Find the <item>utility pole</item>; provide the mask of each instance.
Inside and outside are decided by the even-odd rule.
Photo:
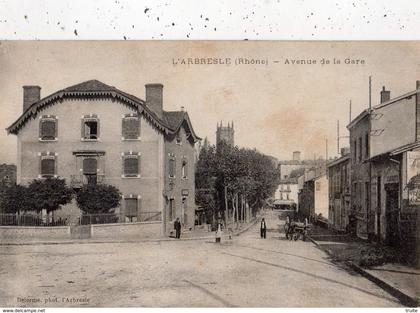
[[[352,100],[350,100],[349,105],[349,124],[351,123],[352,119]]]
[[[340,139],[339,124],[339,120],[337,120],[337,154],[341,153],[340,152],[340,142],[339,144]]]
[[[328,161],[328,140],[326,137],[326,164]]]
[[[371,90],[372,80],[370,75],[369,78],[369,115],[372,108],[371,97],[372,92]]]

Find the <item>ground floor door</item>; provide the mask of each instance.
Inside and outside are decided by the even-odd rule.
[[[386,195],[386,240],[389,245],[398,245],[399,243],[398,214],[399,216],[399,184],[395,183],[385,185]]]

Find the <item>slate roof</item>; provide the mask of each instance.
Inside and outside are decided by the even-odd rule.
[[[76,91],[114,91],[118,90],[115,87],[107,85],[97,80],[90,80],[68,87],[63,90],[69,92]]]
[[[169,126],[173,128],[177,128],[182,121],[183,121],[185,113],[184,111],[164,111],[164,117]]]
[[[145,101],[135,96],[122,91],[115,87],[108,85],[97,80],[90,80],[66,88],[58,91],[34,103],[11,125],[6,129],[8,133],[17,134],[21,128],[25,125],[28,120],[36,117],[39,112],[46,106],[53,105],[57,102],[61,102],[63,98],[82,97],[93,97],[95,96],[110,97],[120,101],[136,109],[146,117],[155,126],[166,134],[173,134],[177,132],[184,122],[189,131],[195,141],[201,139],[195,134],[187,112],[181,111],[175,111],[171,112],[163,111],[163,117],[159,116],[151,109],[147,106]]]

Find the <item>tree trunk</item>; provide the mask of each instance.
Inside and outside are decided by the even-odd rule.
[[[244,197],[242,193],[241,196],[241,215],[242,221],[244,224],[245,220],[245,216],[244,203]]]
[[[228,207],[227,190],[227,186],[225,186],[224,189],[225,205],[225,228],[227,231],[228,217]]]

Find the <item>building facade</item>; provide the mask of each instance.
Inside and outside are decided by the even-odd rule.
[[[381,103],[373,107],[371,115],[372,125],[371,158],[372,169],[371,174],[372,189],[371,206],[374,212],[373,232],[377,240],[396,246],[408,243],[419,243],[418,224],[418,218],[419,202],[417,198],[419,187],[416,183],[416,178],[420,173],[420,81],[417,81],[416,90],[401,96],[391,99],[390,92],[383,89],[381,93]]]
[[[12,164],[8,164],[2,163],[4,164],[0,164],[0,186],[10,186],[16,184],[17,175],[16,172],[16,165]]]
[[[293,209],[297,210],[298,206],[298,185],[297,178],[290,178],[288,179],[281,180],[275,192],[274,201],[274,207],[282,209]]]
[[[350,157],[348,151],[342,149],[342,156],[339,158],[332,161],[327,164],[327,170],[329,190],[328,194],[329,196],[329,211],[328,216],[330,225],[335,229],[340,231],[344,231],[348,230],[350,210]]]
[[[368,227],[372,220],[372,213],[370,210],[370,180],[371,174],[370,153],[371,121],[368,108],[358,115],[347,127],[350,133],[350,145],[351,187],[351,206],[350,211],[351,215],[355,220],[356,235],[363,239],[368,239],[369,235],[368,228],[371,233],[371,227]]]
[[[194,144],[199,138],[195,135],[187,113],[182,111],[174,112],[163,111],[163,86],[159,84],[146,84],[146,101],[142,100],[118,89],[95,80],[86,82],[63,89],[41,99],[39,86],[24,86],[24,113],[7,129],[8,133],[17,135],[17,183],[27,184],[34,179],[53,177],[64,178],[72,188],[77,189],[86,184],[104,183],[115,186],[121,191],[123,199],[116,213],[122,215],[121,222],[145,222],[158,219],[162,222],[162,232],[166,231],[170,218],[180,217],[187,227],[193,226],[194,198]],[[82,214],[74,202],[55,212],[58,216],[62,215],[76,218]]]
[[[325,167],[321,167],[308,170],[306,170],[304,175],[298,179],[298,190],[300,185],[302,185],[298,195],[299,202],[298,213],[299,218],[307,218],[312,221],[321,216],[326,220],[328,217],[328,181],[325,172]]]

